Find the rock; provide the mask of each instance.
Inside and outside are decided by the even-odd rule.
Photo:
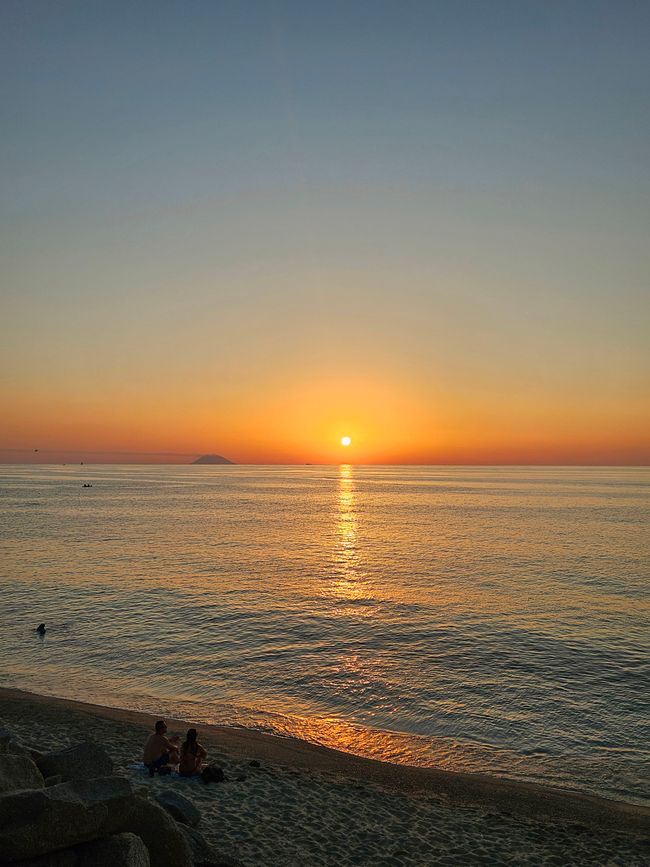
[[[91,741],[86,741],[63,750],[47,753],[37,760],[37,764],[44,777],[60,774],[64,780],[89,779],[110,775],[113,771],[113,763],[107,752],[99,745]]]
[[[120,828],[113,826],[112,831],[129,831],[142,838],[149,852],[151,867],[192,867],[192,859],[189,845],[181,830],[185,826],[177,825],[163,807],[149,798],[134,797],[128,816]]]
[[[79,856],[78,867],[150,867],[150,859],[148,850],[142,839],[134,834],[126,832],[87,844],[79,848]]]
[[[6,792],[27,789],[43,788],[44,784],[43,777],[32,759],[25,755],[0,754],[0,792]]]
[[[43,856],[20,861],[15,867],[78,867],[78,856],[76,848],[70,848],[56,851]]]
[[[58,775],[53,775],[45,778],[45,786],[50,787],[62,783],[63,779],[61,775],[57,774]]]
[[[134,834],[124,833],[64,850],[60,850],[38,858],[21,861],[18,867],[150,867],[150,863],[148,851],[143,841]]]
[[[0,795],[0,852],[6,863],[39,856],[107,835],[114,827],[125,824],[135,798],[128,781],[120,777],[106,777],[95,780],[68,782],[46,788],[10,792]]]
[[[52,791],[65,786],[70,787],[88,808],[100,804],[106,808],[106,818],[102,831],[104,835],[118,833],[129,830],[125,825],[137,801],[130,782],[125,778],[118,776],[108,776],[90,780],[77,780],[66,783],[47,791]]]
[[[185,825],[194,826],[199,824],[201,817],[201,813],[191,800],[179,793],[173,790],[166,790],[156,794],[155,799],[176,821]]]
[[[28,744],[21,744],[24,750],[26,750],[33,760],[36,761],[43,757],[46,754],[42,751]]]
[[[191,850],[194,867],[241,867],[241,862],[231,855],[226,852],[216,848],[207,842],[200,832],[193,828],[181,825],[180,829],[188,843]]]

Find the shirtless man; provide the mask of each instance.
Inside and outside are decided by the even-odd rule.
[[[155,724],[155,733],[149,736],[144,748],[143,762],[148,769],[151,777],[153,777],[156,770],[171,764],[177,764],[179,760],[179,756],[178,747],[179,737],[175,736],[169,739],[166,736],[167,726],[163,720],[158,720]]]

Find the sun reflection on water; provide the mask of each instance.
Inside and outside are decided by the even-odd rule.
[[[357,497],[352,465],[341,465],[335,504],[336,508],[336,522],[334,564],[335,579],[333,589],[336,596],[342,600],[355,600],[367,595],[367,590],[364,586],[363,575],[358,548],[358,520]]]

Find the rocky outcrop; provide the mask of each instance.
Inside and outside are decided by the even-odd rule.
[[[130,833],[123,833],[75,847],[51,853],[43,857],[21,861],[17,867],[150,867],[149,853],[143,841],[135,835]]]
[[[134,798],[128,781],[120,777],[108,777],[95,780],[69,782],[46,788],[8,792],[0,795],[0,852],[6,863],[37,856],[105,836],[112,831],[125,830],[123,826],[130,811],[130,801]]]
[[[177,822],[194,827],[199,824],[201,817],[201,813],[192,801],[181,794],[171,789],[167,789],[155,795],[155,799]]]
[[[98,774],[112,770],[112,760],[98,744],[87,742],[59,751],[40,755],[36,750],[37,763],[33,762],[31,750],[21,745],[4,729],[0,733],[0,863],[26,867],[240,867],[236,859],[211,847],[194,827],[200,820],[200,813],[191,801],[176,791],[168,790],[151,799],[148,790],[134,792],[130,782],[124,777]]]
[[[46,787],[57,785],[64,782],[62,775],[59,774],[46,777],[44,781]]]
[[[47,753],[37,759],[37,765],[44,777],[60,775],[63,780],[84,779],[91,779],[112,774],[113,770],[113,762],[107,752],[99,745],[91,741],[86,741],[63,750]]]
[[[139,836],[144,842],[149,852],[151,867],[192,867],[191,850],[181,830],[169,813],[154,801],[142,797],[134,796],[128,818],[120,830],[127,830]]]
[[[134,834],[128,832],[114,835],[105,839],[86,844],[78,849],[79,859],[77,867],[150,867],[149,852],[143,840]]]

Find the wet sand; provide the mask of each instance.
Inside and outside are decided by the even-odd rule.
[[[92,737],[111,751],[117,770],[137,784],[155,789],[175,788],[190,797],[202,811],[201,832],[221,848],[225,846],[245,865],[416,865],[439,864],[591,864],[650,865],[650,808],[540,786],[482,776],[395,765],[359,757],[293,739],[287,739],[243,729],[217,726],[199,726],[199,740],[208,747],[209,757],[223,768],[228,782],[209,786],[175,776],[150,778],[144,772],[128,767],[141,760],[141,747],[156,718],[147,714],[40,696],[15,690],[0,689],[0,722],[26,742],[41,749],[57,748]],[[167,718],[170,733],[184,734],[189,724]],[[261,767],[249,766],[256,759]]]

